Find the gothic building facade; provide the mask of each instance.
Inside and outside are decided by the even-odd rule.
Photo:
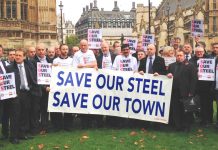
[[[44,43],[48,47],[53,46],[51,45],[57,44],[56,19],[56,0],[0,0],[0,43],[3,47],[8,48],[16,48],[32,46],[36,46],[37,43]]]
[[[135,4],[136,3],[132,2],[132,9],[129,11],[120,11],[119,7],[118,6],[117,1],[114,1],[114,7],[112,11],[104,11],[104,9],[99,10],[97,6],[97,0],[94,0],[94,6],[93,3],[90,3],[90,7],[86,5],[86,8],[83,8],[83,12],[81,16],[75,26],[76,34],[80,39],[87,38],[87,33],[88,29],[99,28],[103,29],[102,30],[102,35],[105,40],[110,41],[110,44],[117,40],[121,40],[121,35],[124,35],[124,37],[132,37],[132,29],[135,23],[135,19],[136,11]]]

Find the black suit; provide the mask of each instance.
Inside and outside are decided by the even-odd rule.
[[[193,114],[191,113],[185,113],[183,104],[179,99],[187,97],[191,95],[194,95],[195,93],[197,78],[197,72],[195,67],[190,63],[186,61],[182,63],[180,63],[176,62],[169,65],[169,67],[168,72],[173,74],[174,78],[173,79],[173,83],[171,101],[171,114],[170,118],[171,123],[173,123],[178,130],[185,129],[189,130],[191,123],[191,122],[193,118]]]
[[[36,82],[33,75],[34,69],[33,71],[34,68],[31,63],[27,62],[29,61],[24,61],[24,67],[26,75],[27,85],[28,83],[29,90],[20,90],[21,81],[20,77],[20,73],[16,62],[8,66],[8,72],[14,72],[15,76],[16,91],[18,96],[17,97],[10,100],[10,109],[9,107],[10,113],[10,120],[11,136],[12,140],[14,138],[18,138],[18,136],[22,137],[26,135],[26,134],[29,129],[29,124],[30,120],[29,116],[30,108],[30,103],[32,99],[31,93],[29,92],[33,89],[32,88],[36,83]]]
[[[31,106],[33,110],[34,110],[33,115],[34,120],[32,120],[32,129],[34,133],[34,127],[37,130],[39,122],[39,116],[41,117],[41,121],[40,126],[41,130],[47,130],[48,126],[48,114],[47,110],[48,104],[48,92],[46,91],[46,87],[48,87],[48,85],[38,85],[34,88],[36,88],[39,94],[36,94],[34,99],[35,99]],[[32,62],[34,65],[35,69],[37,69],[37,62],[40,62],[39,58],[36,56],[35,56]],[[52,60],[47,57],[46,58],[47,63],[52,63]],[[35,78],[37,78],[37,73],[35,73]]]
[[[152,67],[153,73],[157,72],[157,73],[161,75],[165,75],[166,73],[166,69],[165,62],[163,58],[159,56],[155,56],[155,59],[154,59]],[[146,63],[148,59],[149,56],[146,57],[141,60],[140,61],[140,65],[138,71],[144,71],[142,72],[146,73]]]
[[[96,58],[97,60],[97,64],[99,69],[103,68],[102,67],[103,54],[102,53]],[[115,59],[116,55],[112,53],[110,53],[112,63],[112,65]]]

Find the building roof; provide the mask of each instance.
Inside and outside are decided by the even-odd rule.
[[[163,10],[165,10],[166,11],[168,3],[169,3],[169,13],[170,15],[176,12],[176,10],[179,4],[180,4],[182,9],[192,8],[196,3],[196,0],[163,0],[159,6],[157,10],[157,16],[155,17],[160,18],[165,14],[163,14]]]
[[[68,28],[74,28],[74,26],[72,22],[73,21],[66,21],[65,23],[65,27]]]

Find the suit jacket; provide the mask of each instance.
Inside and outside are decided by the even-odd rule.
[[[155,58],[152,66],[153,72],[154,73],[156,72],[161,75],[165,75],[166,73],[166,69],[165,62],[163,58],[159,56],[155,56]],[[146,57],[141,60],[140,61],[140,65],[138,71],[141,71],[146,72],[146,64],[148,56]]]
[[[172,92],[176,92],[179,93],[180,97],[188,97],[190,93],[192,95],[196,94],[195,93],[197,80],[197,72],[195,67],[190,63],[186,61],[187,62],[180,63],[176,62],[169,65],[169,67],[168,72],[173,74],[174,78],[173,79],[173,87]]]
[[[33,69],[34,69],[33,65],[28,61],[24,60],[24,64],[26,75],[27,82],[30,89],[30,91],[31,93],[33,88],[36,84],[36,79],[34,78],[34,74],[32,73],[34,73]],[[16,88],[17,93],[19,94],[20,90],[20,83],[21,85],[20,76],[19,69],[16,62],[12,63],[11,65],[7,66],[7,70],[9,73],[14,72],[15,76],[15,80]]]
[[[99,69],[103,68],[102,67],[103,54],[101,54],[96,58],[97,60],[97,64]],[[112,65],[115,59],[116,55],[112,53],[110,53],[111,57]]]

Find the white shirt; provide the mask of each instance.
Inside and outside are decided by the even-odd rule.
[[[74,54],[73,61],[73,66],[77,68],[77,66],[80,64],[84,64],[82,65],[87,64],[94,62],[96,62],[96,59],[94,54],[93,51],[89,50],[86,51],[88,52],[83,53],[81,50],[79,51]]]
[[[46,59],[46,56],[43,57],[45,58],[41,58],[37,56],[40,62],[43,63],[48,63]]]
[[[20,64],[17,64],[17,66],[19,70],[20,73],[20,69],[22,69],[23,75],[22,75],[24,78],[25,89],[28,90],[30,89],[28,85],[26,73],[25,69],[24,62]],[[20,67],[21,66],[23,67]],[[20,74],[20,76],[21,76],[21,75]]]
[[[4,75],[6,72],[6,71],[3,64],[1,60],[0,61],[0,67],[3,72]]]
[[[107,56],[104,56],[103,54],[102,63],[102,69],[112,69],[112,62],[110,53],[108,53]]]
[[[137,62],[136,58],[131,55],[130,55],[127,57],[126,57],[123,55],[120,55],[116,56],[116,57],[113,64],[113,70],[126,71],[136,71],[138,70],[137,66]]]
[[[53,64],[56,64],[62,66],[72,66],[73,64],[73,58],[69,57],[65,58],[65,59],[58,57],[53,60]]]
[[[155,55],[151,56],[147,56],[146,67],[146,73],[148,73],[150,60],[150,57],[152,57],[152,65],[153,67],[153,63],[155,59]]]

